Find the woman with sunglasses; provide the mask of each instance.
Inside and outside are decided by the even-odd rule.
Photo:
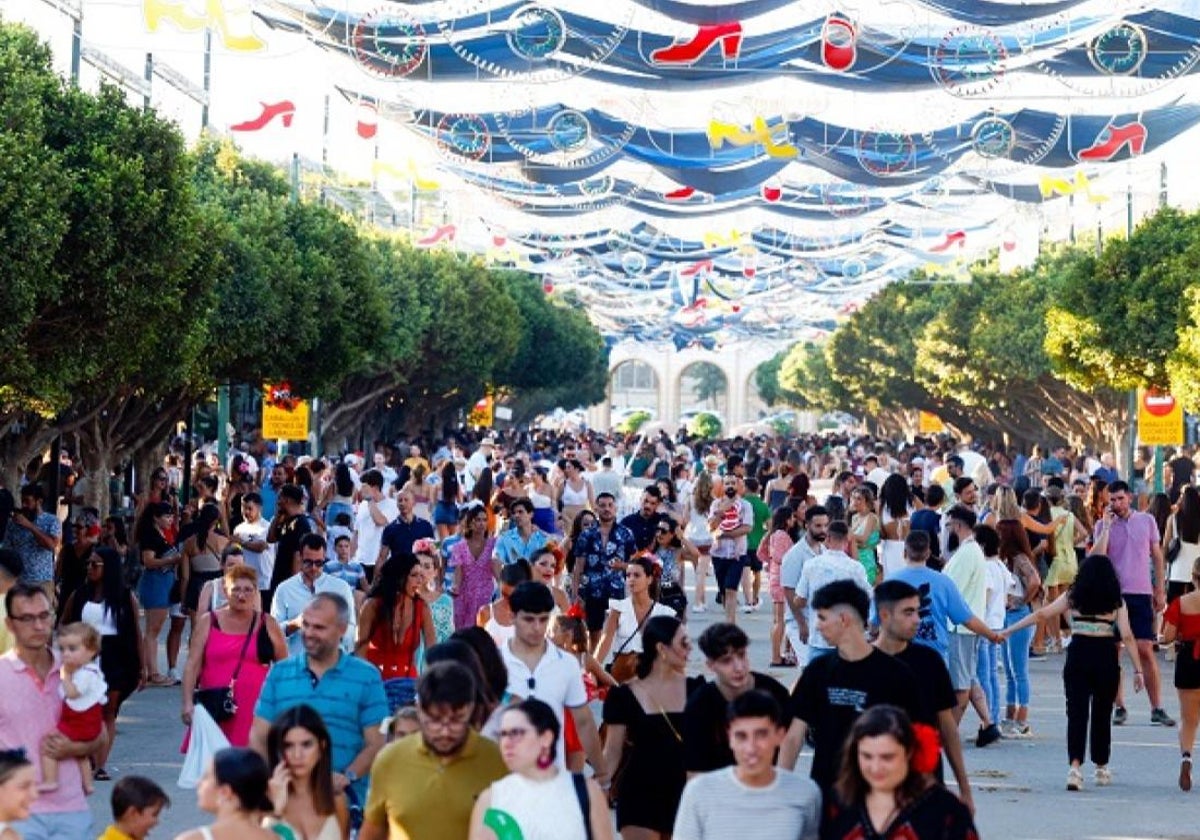
[[[670,518],[662,518],[656,526],[655,540],[650,550],[662,565],[662,573],[659,585],[659,601],[675,610],[678,618],[684,618],[688,602],[683,587],[683,568],[686,563],[695,563],[699,557],[699,550],[685,535],[677,520]]]
[[[96,765],[93,778],[99,782],[110,778],[105,766],[116,734],[115,722],[121,706],[134,692],[144,687],[150,671],[137,623],[141,604],[125,582],[121,556],[111,548],[99,547],[92,552],[87,562],[85,580],[64,602],[60,627],[81,621],[94,627],[101,636],[100,667],[108,687],[108,695],[103,710],[106,739],[95,755]]]
[[[497,820],[507,820],[514,824],[523,840],[612,840],[612,823],[605,796],[596,782],[558,768],[555,758],[560,726],[558,717],[548,704],[536,699],[528,699],[510,706],[502,715],[498,737],[502,757],[511,774],[495,782],[477,798],[471,817],[470,840],[490,840],[497,835]]]

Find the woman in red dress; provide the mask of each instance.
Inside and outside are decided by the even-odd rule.
[[[361,652],[365,659],[379,668],[392,706],[408,705],[412,701],[417,673],[417,653],[422,643],[428,648],[437,642],[432,612],[420,593],[425,584],[424,573],[415,555],[403,554],[395,557],[382,567],[360,611],[356,652]]]

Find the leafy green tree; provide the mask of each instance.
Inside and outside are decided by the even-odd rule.
[[[703,411],[693,416],[688,424],[688,433],[703,440],[711,440],[720,436],[722,429],[721,419],[711,412]]]

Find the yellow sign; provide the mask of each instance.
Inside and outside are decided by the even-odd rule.
[[[467,421],[469,425],[480,427],[490,428],[494,422],[494,399],[490,394],[476,403],[468,416]]]
[[[918,432],[921,434],[941,434],[947,431],[946,427],[938,416],[930,412],[924,411],[919,411]]]
[[[309,406],[307,402],[294,396],[288,383],[284,382],[274,384],[264,383],[262,418],[262,437],[268,440],[307,440],[309,427]]]
[[[1182,406],[1171,394],[1162,391],[1138,389],[1138,438],[1141,445],[1154,446],[1177,446],[1185,443],[1184,430],[1184,420]]]

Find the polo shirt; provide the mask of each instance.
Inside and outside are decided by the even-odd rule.
[[[32,759],[40,781],[40,768],[36,758],[39,754],[42,737],[57,730],[63,704],[59,691],[61,659],[56,650],[53,655],[53,664],[44,682],[39,679],[37,672],[22,661],[13,650],[0,656],[0,697],[5,698],[0,704],[0,750],[23,748]],[[59,761],[59,786],[57,790],[39,794],[31,808],[33,814],[89,812],[89,808],[82,789],[82,782],[77,762],[72,760]]]
[[[255,716],[271,723],[283,712],[302,704],[310,705],[320,714],[330,734],[332,745],[332,767],[334,772],[342,773],[364,747],[363,730],[377,727],[390,712],[379,669],[365,661],[342,652],[337,663],[319,678],[309,669],[306,653],[290,657],[275,663],[269,671],[255,708]],[[365,792],[366,778],[355,784],[360,796]]]
[[[347,651],[353,651],[357,629],[354,597],[352,588],[341,578],[323,572],[314,582],[314,590],[310,590],[303,581],[303,573],[298,573],[281,582],[271,603],[271,615],[281,625],[300,616],[317,594],[326,592],[341,595],[350,607],[350,619],[342,640],[342,648]],[[304,653],[302,632],[296,631],[286,636],[289,654],[293,656]]]
[[[475,802],[483,791],[508,773],[495,743],[470,730],[465,744],[459,755],[446,759],[430,753],[419,731],[388,745],[376,756],[370,775],[372,782],[364,811],[364,819],[374,824],[387,823],[387,837],[417,840],[462,840],[469,835],[470,818]]]
[[[1133,511],[1126,519],[1114,518],[1109,534],[1107,553],[1118,576],[1123,594],[1154,594],[1151,579],[1152,546],[1160,544],[1161,538],[1154,517],[1146,513]],[[1103,522],[1096,522],[1094,536],[1098,539],[1103,526]]]
[[[431,540],[435,538],[433,526],[429,521],[414,515],[410,522],[405,522],[402,517],[398,517],[384,528],[380,539],[381,547],[386,547],[389,551],[388,560],[402,554],[411,554],[413,546],[416,540],[426,538]]]
[[[578,660],[553,644],[546,643],[546,649],[532,672],[525,663],[511,651],[512,639],[499,647],[508,675],[508,692],[511,696],[523,699],[536,698],[546,703],[554,710],[562,725],[564,718],[564,709],[585,706],[588,701]],[[560,726],[556,757],[560,769],[565,769],[564,727]]]

